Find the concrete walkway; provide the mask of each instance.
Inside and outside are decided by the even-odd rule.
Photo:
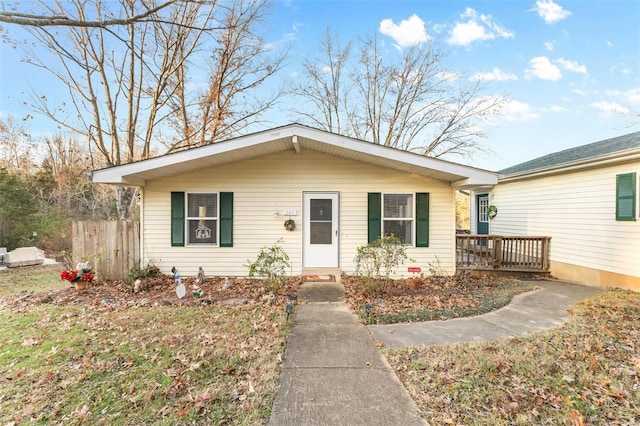
[[[562,325],[568,319],[567,310],[573,303],[600,294],[603,289],[558,281],[538,281],[534,283],[540,289],[515,296],[510,304],[498,310],[479,316],[449,320],[387,325],[376,325],[368,327],[375,339],[383,343],[385,348],[426,345],[439,345],[492,340],[522,335],[555,327]]]
[[[426,425],[412,399],[380,352],[366,327],[360,324],[344,302],[344,289],[341,284],[331,283],[306,284],[300,289],[299,298],[308,299],[311,303],[296,305],[293,329],[288,340],[278,393],[269,424],[276,426],[288,425],[303,426],[320,425],[324,426],[391,425]]]
[[[299,298],[309,300],[308,304],[297,305],[295,309],[294,326],[288,340],[278,393],[269,423],[274,426],[289,425],[350,425],[426,425],[416,405],[376,346],[375,341],[382,342],[385,347],[396,347],[481,341],[521,335],[558,326],[567,321],[567,309],[575,302],[601,293],[602,289],[554,281],[535,282],[538,290],[516,296],[507,307],[481,316],[451,320],[364,327],[344,304],[344,287],[338,283],[304,283],[299,292]]]

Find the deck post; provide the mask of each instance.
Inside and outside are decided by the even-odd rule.
[[[498,236],[496,236],[493,241],[493,269],[497,270],[501,268],[502,262],[502,237]]]

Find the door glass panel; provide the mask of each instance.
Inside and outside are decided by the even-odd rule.
[[[488,216],[488,211],[489,201],[488,197],[484,196],[480,197],[478,197],[478,220],[481,222],[487,222],[489,221]]]
[[[310,199],[310,219],[313,221],[332,221],[332,199]]]
[[[332,244],[333,229],[332,218],[332,199],[310,199],[310,244]]]

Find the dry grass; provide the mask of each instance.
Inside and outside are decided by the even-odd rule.
[[[387,357],[431,424],[482,425],[640,425],[640,294],[613,289],[602,295],[575,305],[569,322],[561,328],[525,337],[494,342],[437,347],[410,348],[385,352]]]
[[[74,304],[59,303],[65,298],[34,296],[27,297],[33,286],[27,282],[50,282],[36,287],[42,291],[54,288],[54,294],[69,292],[68,283],[58,290],[59,282],[49,280],[60,272],[58,268],[51,270],[16,271],[22,278],[10,276],[14,271],[0,273],[0,287],[5,295],[0,302],[0,424],[100,424],[111,425],[178,424],[201,425],[219,424],[236,425],[258,425],[267,422],[275,398],[286,335],[290,327],[280,307],[251,299],[244,305],[200,304],[185,306],[154,304],[142,306],[119,303],[101,303],[106,299],[74,299]]]

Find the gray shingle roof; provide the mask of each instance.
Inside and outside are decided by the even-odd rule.
[[[635,132],[629,134],[576,147],[553,153],[525,162],[503,169],[498,172],[501,175],[508,175],[541,169],[582,160],[593,159],[617,152],[635,148],[640,148],[640,132]]]

